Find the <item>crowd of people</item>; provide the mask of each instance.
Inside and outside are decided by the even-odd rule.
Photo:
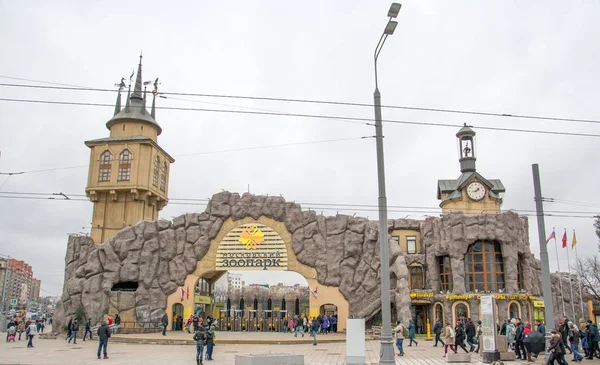
[[[538,320],[534,329],[529,322],[524,322],[519,318],[504,321],[497,329],[499,335],[506,336],[509,349],[514,352],[517,360],[525,360],[531,362],[543,351],[548,353],[546,365],[552,365],[556,362],[560,365],[568,365],[565,357],[568,352],[573,355],[572,361],[581,362],[584,358],[591,359],[595,357],[600,359],[600,350],[599,346],[600,336],[597,326],[590,320],[580,323],[580,328],[566,317],[562,317],[558,328],[551,331],[550,336],[549,347],[545,350],[546,327]],[[476,324],[469,318],[463,318],[458,320],[454,329],[448,321],[444,327],[439,319],[432,328],[435,335],[434,348],[440,343],[444,348],[443,357],[447,357],[448,349],[457,354],[460,347],[465,353],[479,352],[482,333],[481,320]],[[413,321],[409,320],[408,326],[399,321],[393,331],[396,339],[395,343],[399,351],[398,356],[404,356],[403,342],[407,337],[410,341],[409,346],[413,343],[418,344],[415,340],[415,327]]]
[[[39,333],[43,333],[46,325],[46,318],[33,320],[19,317],[14,317],[8,322],[7,327],[7,332],[6,341],[8,342],[12,341],[13,342],[20,341],[24,332],[25,334],[25,340],[29,342],[27,342],[27,347],[30,348],[34,347],[33,344],[33,338]]]

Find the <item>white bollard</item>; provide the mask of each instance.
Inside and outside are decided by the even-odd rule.
[[[365,365],[365,319],[347,319],[346,334],[346,365]]]

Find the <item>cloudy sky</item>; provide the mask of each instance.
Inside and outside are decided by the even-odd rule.
[[[63,1],[0,1],[0,42],[4,47],[0,61],[0,83],[43,85],[60,84],[109,89],[136,67],[140,51],[144,56],[144,80],[161,79],[160,91],[370,103],[374,87],[373,50],[387,21],[388,0],[302,1],[265,0],[216,2],[113,1],[93,2]],[[579,119],[600,120],[599,22],[600,3],[589,1],[412,1],[404,1],[395,35],[388,39],[378,62],[383,105],[405,106]],[[376,219],[377,190],[375,140],[357,138],[374,135],[373,126],[343,120],[159,109],[157,119],[164,130],[158,141],[175,158],[170,183],[170,198],[207,198],[222,190],[280,195],[326,214],[355,214]],[[45,170],[0,178],[0,253],[28,261],[42,282],[43,295],[61,292],[67,234],[89,231],[92,203],[82,201],[15,199],[14,192],[84,194],[89,151],[82,141],[109,136],[104,124],[112,115],[112,107],[36,104],[0,100],[0,173]],[[543,195],[561,202],[544,204],[546,210],[577,217],[546,217],[547,236],[554,225],[560,238],[564,229],[577,231],[580,257],[597,252],[592,216],[600,212],[598,194],[600,138],[485,130],[476,127],[497,127],[600,135],[599,123],[542,120],[384,108],[384,120],[474,126],[477,133],[478,170],[485,178],[501,178],[507,189],[503,207],[532,215],[534,208],[531,164],[540,163]],[[456,178],[460,175],[454,127],[384,123],[388,205],[416,208],[390,208],[389,216],[418,218],[439,213],[436,191],[437,179]],[[159,106],[292,113],[373,118],[372,108],[367,107],[188,96],[169,97],[159,101]],[[0,98],[113,104],[116,93],[36,89],[0,86]],[[169,204],[161,213],[163,219],[204,210],[203,205]],[[341,141],[213,153],[206,152],[337,139]],[[534,254],[539,257],[536,217],[530,217],[530,240]],[[259,271],[246,279],[269,282]],[[556,271],[556,253],[550,248],[551,269]],[[282,275],[277,281],[295,282],[299,277]],[[567,268],[567,256],[560,252],[562,270]],[[347,207],[340,204],[362,204],[368,207]]]

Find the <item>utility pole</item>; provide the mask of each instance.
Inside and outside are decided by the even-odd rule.
[[[546,234],[541,187],[540,180],[539,167],[537,163],[532,165],[534,188],[534,192],[536,207],[540,253],[542,272],[542,286],[544,302],[545,318],[546,326],[553,326],[550,328],[557,328],[553,310],[553,299],[551,289],[551,281],[548,254],[546,242]]]

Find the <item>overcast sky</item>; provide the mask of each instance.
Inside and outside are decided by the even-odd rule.
[[[108,89],[135,69],[142,51],[145,81],[160,77],[161,91],[373,103],[373,50],[386,23],[390,1],[283,1],[279,0],[214,2],[116,1],[0,1],[1,83],[40,84],[13,78]],[[590,1],[418,1],[404,1],[395,34],[387,40],[379,62],[379,82],[383,104],[599,120],[600,81],[599,2]],[[163,129],[158,143],[176,159],[170,179],[170,198],[208,198],[223,189],[243,193],[280,195],[326,214],[355,214],[377,219],[377,186],[375,140],[367,139],[186,156],[178,155],[260,146],[373,136],[373,126],[325,119],[189,111],[159,110],[156,117]],[[501,179],[507,188],[503,207],[531,214],[534,208],[531,164],[540,163],[543,196],[581,204],[546,203],[545,209],[589,217],[600,212],[598,193],[600,138],[481,130],[482,126],[600,134],[600,124],[593,124],[389,109],[383,109],[383,119],[473,125],[477,133],[477,169],[484,177]],[[24,192],[84,194],[88,170],[86,166],[0,178],[0,253],[27,261],[42,282],[43,295],[62,291],[67,233],[89,231],[92,211],[91,202],[14,199],[6,198],[6,192]],[[88,165],[89,150],[82,141],[109,136],[104,124],[112,117],[113,107],[34,104],[0,101],[0,173]],[[436,189],[438,179],[454,179],[460,175],[455,135],[458,128],[385,123],[384,128],[388,205],[437,208]],[[184,96],[159,100],[159,106],[283,112],[373,118],[373,108]],[[114,104],[116,93],[31,89],[0,86],[0,98],[9,98]],[[580,257],[597,251],[592,218],[546,217],[547,236],[555,225],[559,239],[566,227],[570,242],[573,228],[577,230]],[[164,218],[205,210],[203,205],[169,204],[160,214]],[[416,217],[439,214],[439,209],[390,209],[389,218]],[[282,275],[274,280],[257,271],[244,280],[298,282],[299,274]],[[530,241],[534,254],[539,257],[536,217],[529,217]],[[338,204],[365,204],[369,211],[347,210]],[[550,247],[551,268],[556,271],[556,252]],[[560,253],[562,270],[567,268],[566,254]],[[332,210],[321,209],[325,203],[334,205]]]

